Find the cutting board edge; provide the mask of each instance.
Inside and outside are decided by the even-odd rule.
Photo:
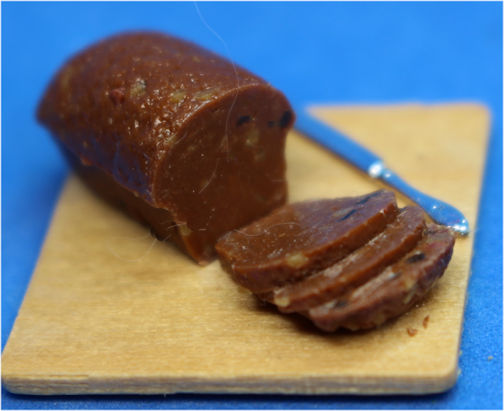
[[[314,395],[347,394],[383,395],[404,394],[429,394],[445,392],[455,385],[459,373],[457,363],[446,372],[420,377],[397,377],[371,376],[352,378],[347,376],[331,377],[273,377],[269,376],[212,378],[192,377],[140,377],[116,376],[56,375],[48,376],[2,373],[2,384],[8,391],[15,394],[36,395],[126,394],[167,394],[188,393],[281,394]]]

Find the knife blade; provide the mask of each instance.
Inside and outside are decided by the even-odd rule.
[[[367,148],[320,120],[314,117],[303,108],[299,108],[295,111],[297,116],[295,126],[298,131],[316,141],[369,175],[372,178],[380,180],[399,191],[420,206],[436,222],[452,229],[455,233],[463,236],[468,235],[470,231],[469,224],[463,213],[453,206],[445,202],[424,193],[410,185],[385,165],[384,160]]]

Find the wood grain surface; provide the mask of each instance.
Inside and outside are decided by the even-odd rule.
[[[474,235],[457,240],[451,264],[438,284],[422,304],[401,317],[373,331],[326,334],[318,331],[302,318],[278,314],[274,308],[260,304],[250,293],[234,284],[216,262],[201,268],[170,245],[153,239],[146,228],[130,220],[91,194],[75,177],[71,176],[65,185],[35,271],[2,358],[2,378],[5,387],[12,392],[34,394],[226,392],[278,393],[427,393],[447,390],[457,381],[459,346]],[[473,229],[477,229],[476,217],[489,121],[487,109],[476,104],[426,105],[409,104],[393,106],[318,107],[315,111],[317,115],[383,156],[391,167],[413,185],[458,207],[465,213]],[[314,143],[294,133],[289,134],[287,149],[290,201],[314,198],[360,195],[382,186]],[[408,204],[408,200],[398,195],[400,205]],[[408,335],[407,328],[418,330],[414,336]]]

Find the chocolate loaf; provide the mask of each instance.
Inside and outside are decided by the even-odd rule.
[[[410,206],[398,210],[393,193],[382,190],[365,196],[330,200],[318,200],[286,205],[275,210],[269,215],[239,230],[227,234],[220,239],[216,246],[223,267],[230,272],[235,280],[256,294],[261,300],[274,304],[284,313],[298,313],[308,318],[318,327],[326,331],[334,331],[341,327],[353,330],[372,328],[406,311],[423,298],[444,271],[451,257],[454,244],[454,236],[448,229],[433,224],[426,226],[423,212],[418,206]]]
[[[102,188],[125,206],[129,213],[149,225],[160,238],[170,238],[199,263],[212,261],[215,241],[227,231],[243,226],[284,203],[287,197],[284,150],[286,134],[294,122],[294,114],[285,96],[258,77],[222,58],[191,43],[159,33],[130,33],[109,38],[76,55],[55,76],[42,99],[38,109],[38,118],[74,158],[84,166],[80,175],[92,175]]]

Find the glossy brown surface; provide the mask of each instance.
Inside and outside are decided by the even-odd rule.
[[[223,267],[230,272],[236,281],[256,293],[263,293],[303,277],[310,272],[328,267],[363,245],[380,232],[395,218],[397,211],[394,194],[384,190],[358,197],[323,200],[307,201],[280,207],[268,215],[241,229],[232,231],[221,238],[216,246]]]
[[[382,190],[360,197],[308,201],[282,206],[266,216],[239,230],[235,230],[222,237],[216,246],[222,264],[238,283],[253,291],[260,299],[274,304],[282,313],[298,313],[307,317],[319,328],[326,331],[334,331],[340,328],[355,330],[377,327],[387,320],[402,314],[423,298],[448,265],[454,247],[454,236],[447,228],[432,224],[426,227],[423,210],[417,206],[408,206],[398,211],[393,193]]]
[[[37,118],[84,164],[96,167],[150,207],[169,213],[173,224],[177,227],[175,236],[187,253],[200,262],[208,262],[214,254],[213,246],[217,238],[225,232],[244,225],[284,203],[287,197],[284,153],[285,137],[294,120],[292,109],[283,95],[258,77],[222,58],[191,43],[159,33],[131,33],[108,38],[72,58],[53,79],[39,106]],[[154,231],[163,231],[160,227],[153,226]]]
[[[411,206],[401,210],[396,219],[379,234],[366,244],[337,263],[319,272],[314,273],[302,281],[279,288],[272,293],[272,301],[284,312],[303,311],[337,297],[351,288],[355,288],[374,276],[401,257],[413,248],[421,238],[425,227],[423,211],[419,207]]]
[[[333,331],[341,327],[348,328],[352,330],[373,328],[380,325],[388,319],[395,317],[405,312],[422,299],[432,287],[437,279],[442,275],[451,258],[454,244],[454,235],[445,227],[430,225],[426,231],[424,237],[415,248],[396,263],[388,267],[375,277],[363,285],[349,292],[344,296],[308,311],[307,316],[320,328],[326,331]]]

